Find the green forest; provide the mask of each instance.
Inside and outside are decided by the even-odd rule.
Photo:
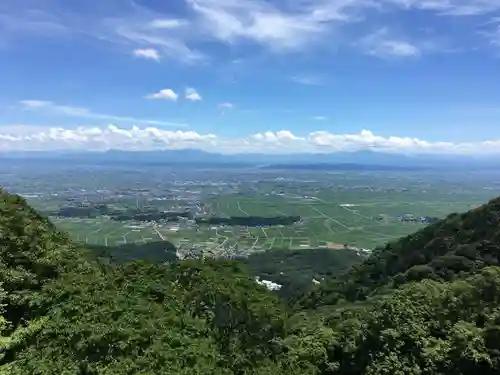
[[[123,257],[100,248],[91,249],[74,242],[19,197],[0,190],[0,375],[42,374],[67,375],[128,374],[313,375],[500,374],[500,197],[468,213],[451,215],[413,234],[379,248],[367,259],[356,258],[347,253],[333,255],[318,251],[309,253],[273,252],[241,260],[175,260],[169,245],[153,244],[142,259],[136,258],[137,249],[125,249]],[[271,292],[255,282],[255,276],[272,278],[286,285],[286,291]],[[155,249],[162,249],[162,256],[153,256]]]

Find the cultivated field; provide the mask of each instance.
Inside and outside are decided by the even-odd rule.
[[[469,209],[477,204],[469,201],[404,201],[401,196],[397,199],[364,197],[352,192],[344,196],[325,193],[306,198],[294,196],[262,196],[252,197],[230,196],[214,198],[209,204],[213,215],[238,216],[288,216],[297,215],[303,218],[302,222],[287,227],[249,228],[228,227],[221,229],[205,229],[206,235],[210,235],[210,241],[216,244],[250,247],[256,249],[288,248],[293,249],[323,247],[336,248],[338,244],[361,248],[371,248],[421,229],[425,224],[398,221],[396,217],[406,214],[417,216],[432,216],[443,217],[453,212],[461,212]]]
[[[353,193],[335,195],[324,192],[316,197],[307,197],[267,195],[249,197],[234,195],[214,198],[205,203],[213,216],[300,216],[302,221],[293,225],[253,228],[249,227],[201,225],[197,228],[178,228],[174,225],[158,225],[123,223],[105,219],[53,219],[60,228],[68,231],[78,240],[85,243],[111,246],[127,243],[141,243],[160,240],[160,235],[181,248],[189,248],[195,245],[216,251],[235,249],[254,251],[286,248],[291,249],[298,249],[324,247],[337,248],[345,246],[369,249],[418,230],[426,224],[398,221],[397,216],[407,214],[443,217],[452,212],[460,212],[469,209],[477,203],[457,201],[412,200],[416,197],[404,201],[402,197],[370,197]]]
[[[127,243],[142,243],[167,239],[183,250],[200,248],[223,254],[241,253],[274,249],[300,249],[328,247],[334,250],[345,246],[369,249],[418,230],[426,224],[399,221],[396,217],[407,214],[442,218],[453,212],[463,212],[483,203],[500,194],[500,180],[489,172],[472,175],[431,173],[398,173],[356,172],[335,173],[311,172],[212,171],[151,169],[142,170],[56,171],[40,175],[33,171],[24,174],[17,180],[10,175],[3,177],[3,185],[10,186],[11,191],[25,194],[30,203],[42,212],[49,212],[68,204],[69,197],[74,202],[90,202],[104,203],[124,209],[147,204],[165,210],[197,209],[198,203],[208,216],[300,216],[303,220],[290,226],[256,227],[220,226],[185,224],[150,224],[114,221],[103,217],[94,219],[50,218],[61,228],[83,243],[112,246]]]
[[[51,218],[52,221],[62,230],[66,231],[72,235],[75,240],[88,244],[97,245],[114,246],[129,243],[144,243],[154,241],[160,241],[161,239],[158,234],[154,231],[152,227],[144,224],[138,224],[124,223],[102,218],[92,219],[64,218],[65,219]]]

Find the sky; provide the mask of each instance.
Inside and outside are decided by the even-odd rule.
[[[0,0],[0,151],[39,150],[97,150],[116,149],[133,150],[193,148],[222,153],[256,152],[271,153],[327,152],[362,150],[410,153],[500,153],[500,0],[93,0],[79,1],[57,0]]]

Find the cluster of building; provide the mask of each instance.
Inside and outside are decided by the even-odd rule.
[[[265,286],[268,290],[275,291],[281,289],[282,285],[278,284],[268,280],[263,280],[258,277],[255,278],[255,279],[258,284],[261,285]]]
[[[435,222],[439,220],[439,219],[440,218],[424,216],[426,217],[415,217],[414,215],[410,214],[407,214],[399,216],[397,218],[398,221],[407,222],[417,222],[421,223],[430,224]]]

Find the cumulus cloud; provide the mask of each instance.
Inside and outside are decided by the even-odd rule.
[[[347,151],[370,150],[397,153],[487,154],[500,152],[500,139],[474,143],[432,142],[416,138],[396,136],[383,137],[366,130],[350,134],[337,134],[325,131],[315,131],[300,137],[287,130],[262,132],[239,138],[223,138],[210,133],[205,134],[194,131],[173,131],[151,127],[138,127],[124,128],[113,125],[105,127],[52,128],[20,126],[0,127],[0,151],[25,150],[105,150],[110,149],[141,150],[182,149],[190,148],[230,154],[237,153],[325,153]]]
[[[44,115],[53,116],[65,116],[83,119],[89,119],[111,121],[132,123],[139,124],[147,124],[161,126],[165,126],[186,127],[186,124],[165,121],[159,120],[145,119],[127,116],[121,116],[94,112],[87,108],[58,104],[51,101],[30,99],[32,100],[23,100],[19,102],[23,109],[30,111],[34,111]]]
[[[146,48],[148,49],[135,49],[133,52],[135,56],[153,60],[158,61],[161,59],[159,51],[155,49],[151,48]]]
[[[140,128],[136,126],[128,129],[112,125],[105,127],[80,127],[72,129],[67,129],[58,127],[46,128],[34,127],[30,133],[22,132],[18,134],[14,128],[10,127],[10,133],[5,132],[0,126],[0,150],[6,151],[13,150],[102,150],[113,149],[136,150],[161,149],[174,149],[210,147],[217,138],[211,134],[201,135],[194,131],[172,131],[151,127]]]
[[[185,93],[185,99],[192,101],[201,101],[202,99],[199,93],[193,88],[186,88]]]
[[[177,101],[178,97],[178,94],[176,93],[171,89],[163,89],[153,94],[151,94],[146,96],[147,99],[156,100],[160,100]]]

